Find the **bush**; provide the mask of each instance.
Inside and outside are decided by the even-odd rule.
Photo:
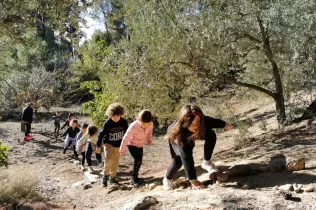
[[[39,179],[32,169],[24,167],[19,166],[15,167],[10,167],[7,169],[0,171],[0,204],[7,204],[18,203],[26,201],[30,201],[34,202],[42,200],[41,196],[37,192],[36,190],[39,184]]]
[[[7,160],[8,158],[8,154],[9,146],[2,145],[2,143],[0,140],[0,167],[3,166],[7,166],[8,164]]]

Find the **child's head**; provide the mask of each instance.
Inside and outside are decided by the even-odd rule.
[[[33,109],[35,108],[35,103],[31,102],[27,105]]]
[[[141,123],[141,127],[146,128],[152,121],[152,115],[150,111],[146,109],[143,110],[139,112],[141,113],[138,114],[138,118],[137,118],[140,122]]]
[[[70,121],[70,125],[74,128],[78,126],[78,120],[77,119],[73,119]]]
[[[74,119],[75,117],[74,113],[69,113],[68,118],[70,120]]]
[[[110,104],[106,111],[106,115],[111,118],[114,122],[118,122],[119,121],[121,116],[124,115],[124,107],[122,107],[122,105],[118,103],[112,103],[114,104]]]
[[[62,114],[58,111],[56,111],[56,116],[60,116]]]
[[[88,123],[83,123],[81,127],[81,129],[82,133],[86,133],[88,126],[89,126]]]
[[[185,131],[189,131],[193,134],[188,138],[191,139],[203,139],[204,135],[204,115],[200,107],[199,107],[195,105],[187,105],[183,106],[178,116],[176,123],[172,128],[167,134],[166,136],[172,143],[177,139],[181,139],[182,132]]]
[[[91,137],[95,137],[96,136],[98,132],[98,128],[96,126],[92,125],[87,128],[88,129],[88,133],[90,136]]]

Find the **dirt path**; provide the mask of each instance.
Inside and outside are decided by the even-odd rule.
[[[99,183],[94,183],[90,189],[84,191],[82,185],[75,186],[74,184],[82,181],[83,176],[82,172],[70,159],[71,151],[64,155],[62,153],[63,141],[56,142],[47,135],[37,134],[51,132],[51,122],[44,121],[35,124],[33,129],[35,140],[26,143],[22,141],[23,135],[19,130],[20,126],[19,122],[0,122],[0,129],[1,138],[5,144],[10,146],[9,161],[9,167],[15,167],[22,165],[31,169],[39,176],[41,181],[39,190],[43,196],[47,198],[49,203],[57,205],[56,209],[111,209],[121,209],[127,203],[138,197],[147,196],[154,196],[160,202],[152,209],[312,209],[316,209],[316,192],[293,194],[297,200],[285,200],[274,187],[278,185],[298,183],[306,186],[311,183],[316,183],[316,124],[312,124],[311,127],[306,126],[306,122],[290,126],[279,132],[268,128],[263,134],[258,135],[237,151],[234,146],[234,138],[238,132],[234,129],[228,132],[218,134],[218,140],[213,157],[216,165],[223,169],[236,164],[248,164],[252,166],[266,166],[272,157],[282,154],[288,159],[303,157],[306,158],[306,170],[294,172],[283,171],[279,173],[267,172],[256,175],[231,179],[224,185],[220,186],[216,184],[210,185],[206,190],[194,191],[187,189],[179,189],[167,192],[163,191],[161,185],[150,191],[145,191],[144,189],[120,190],[109,193],[108,189],[102,188]],[[152,147],[145,147],[144,152],[143,164],[139,176],[148,184],[161,181],[170,160],[169,149],[165,140],[160,136],[155,136]],[[130,185],[129,175],[132,168],[132,159],[129,153],[121,161],[118,175],[122,184]],[[200,161],[202,160],[203,142],[196,142],[195,155],[196,166],[198,175],[205,173],[200,167]],[[243,116],[250,115],[254,116],[260,115],[260,108],[254,108],[255,112],[249,112]],[[241,189],[240,185],[249,185],[249,190]],[[262,113],[269,112],[263,105]],[[178,176],[184,175],[183,169]],[[79,121],[84,119],[79,117]]]

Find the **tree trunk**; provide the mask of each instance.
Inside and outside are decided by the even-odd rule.
[[[271,48],[269,36],[267,30],[263,24],[263,22],[261,18],[260,19],[260,14],[257,14],[257,20],[260,30],[262,40],[262,44],[263,50],[269,62],[272,67],[273,78],[275,83],[275,90],[274,97],[273,97],[276,103],[276,109],[278,116],[278,120],[279,124],[283,124],[285,122],[286,118],[285,110],[284,97],[283,87],[280,72],[272,51]]]

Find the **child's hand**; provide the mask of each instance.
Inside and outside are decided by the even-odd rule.
[[[190,180],[192,186],[192,190],[194,190],[205,189],[206,187],[206,186],[197,180]]]
[[[101,147],[97,147],[95,151],[97,154],[101,154]]]
[[[149,147],[150,146],[152,145],[152,140],[148,140],[147,142]]]
[[[125,155],[125,152],[120,151],[120,155],[123,156]]]
[[[226,132],[227,131],[231,130],[231,125],[227,123],[226,124],[224,128]]]

